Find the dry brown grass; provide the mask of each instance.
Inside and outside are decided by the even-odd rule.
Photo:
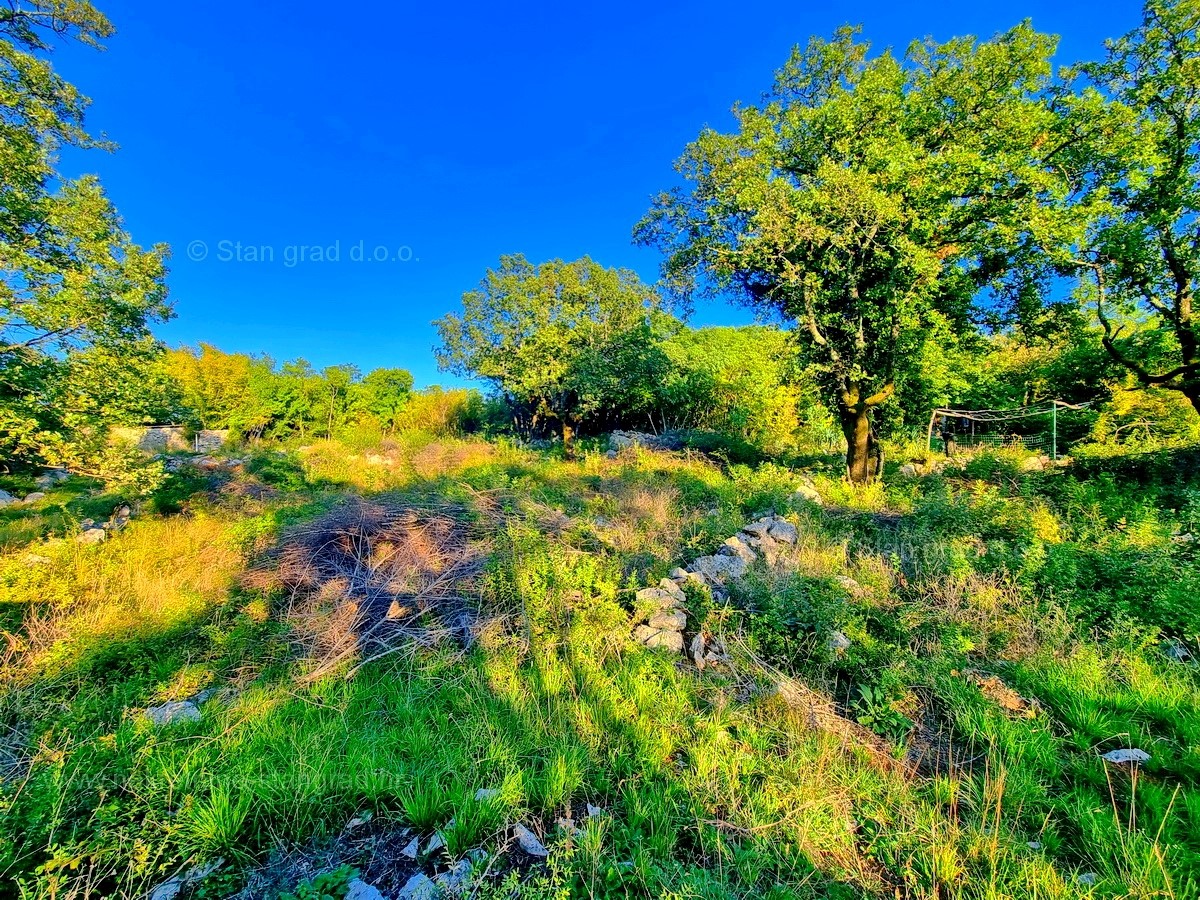
[[[71,661],[86,647],[168,631],[194,620],[223,599],[245,561],[242,550],[230,537],[230,522],[207,516],[135,521],[125,531],[102,545],[89,547],[61,541],[37,549],[47,561],[32,569],[28,592],[29,611],[21,637],[20,652],[8,661],[12,665],[36,668],[52,656],[56,666]],[[47,605],[40,601],[47,597],[56,599]]]
[[[476,618],[468,597],[475,593],[474,579],[486,559],[485,542],[479,533],[473,534],[465,510],[444,505],[433,511],[396,503],[354,500],[285,536],[279,546],[245,577],[247,586],[286,594],[284,615],[310,664],[309,677],[317,677],[362,654],[375,656],[393,651],[407,639],[429,645],[453,636],[466,645],[471,642]]]

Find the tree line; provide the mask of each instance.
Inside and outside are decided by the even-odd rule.
[[[1200,411],[1200,330],[1193,303],[1200,267],[1200,51],[1197,0],[1149,0],[1137,29],[1106,44],[1100,59],[1055,70],[1056,39],[1022,23],[990,39],[918,40],[901,53],[875,52],[854,27],[795,48],[761,103],[735,106],[736,126],[728,133],[706,128],[681,154],[676,185],[658,195],[634,231],[634,241],[663,251],[662,278],[657,286],[591,260],[534,262],[505,256],[438,326],[440,366],[489,385],[491,400],[461,396],[463,421],[560,438],[617,427],[714,429],[768,451],[785,449],[805,431],[835,425],[846,443],[847,475],[860,483],[879,473],[881,438],[923,420],[931,408],[949,402],[1003,404],[1049,395],[1102,398],[1140,388],[1144,397],[1172,396]],[[113,29],[90,3],[51,4],[12,0],[0,13],[0,449],[8,462],[69,464],[98,474],[122,464],[105,441],[108,425],[133,419],[178,418],[255,437],[326,435],[357,421],[393,430],[421,402],[447,412],[446,398],[414,393],[407,372],[275,363],[206,348],[168,351],[153,338],[152,327],[172,315],[166,288],[167,248],[135,245],[96,178],[64,179],[55,167],[60,147],[108,148],[83,128],[87,101],[46,60],[52,41],[67,37],[97,46]],[[690,329],[676,316],[702,294],[733,299],[778,324],[744,329]]]

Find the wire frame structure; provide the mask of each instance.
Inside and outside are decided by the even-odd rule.
[[[932,411],[927,436],[927,446],[932,452],[934,436],[940,437],[948,451],[954,448],[989,447],[1008,447],[1021,448],[1044,453],[1054,459],[1058,458],[1059,446],[1059,417],[1061,412],[1085,410],[1091,403],[1073,404],[1055,399],[1044,403],[1005,410],[988,409],[974,410],[939,408]]]

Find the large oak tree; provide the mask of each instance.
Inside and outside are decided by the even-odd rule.
[[[731,294],[757,307],[776,311],[796,324],[795,333],[839,418],[847,443],[848,477],[860,483],[879,469],[873,413],[892,398],[903,379],[919,377],[920,360],[930,357],[930,342],[949,342],[972,329],[972,305],[984,289],[1007,287],[1005,279],[1023,270],[1036,248],[1028,233],[1040,211],[1052,208],[1060,182],[1047,160],[1055,153],[1053,115],[1042,98],[1050,77],[1054,40],[1022,25],[983,43],[970,38],[913,44],[902,57],[886,52],[874,56],[853,28],[795,50],[761,105],[734,108],[738,128],[729,134],[705,129],[676,165],[686,184],[659,196],[634,237],[665,250],[664,280],[682,295],[699,289]]]

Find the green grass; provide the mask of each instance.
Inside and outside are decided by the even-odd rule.
[[[545,871],[514,874],[529,895],[728,897],[1188,897],[1200,894],[1200,676],[1163,653],[1167,638],[1196,648],[1200,567],[1183,534],[1200,518],[1195,485],[1156,473],[1133,492],[1101,473],[1020,473],[1002,461],[974,460],[965,469],[858,490],[818,474],[825,508],[792,498],[799,474],[780,466],[720,466],[693,455],[587,453],[570,462],[505,446],[407,437],[377,450],[390,463],[367,467],[351,458],[377,451],[322,442],[295,456],[262,455],[248,476],[276,488],[265,500],[208,490],[171,501],[187,514],[141,514],[127,531],[102,547],[34,544],[47,561],[27,566],[22,545],[0,559],[0,600],[14,648],[4,662],[0,718],[14,753],[0,793],[0,896],[137,896],[189,862],[225,856],[233,871],[260,863],[276,842],[335,836],[355,814],[444,836],[447,860],[476,847],[499,850],[509,822],[542,823],[554,852]],[[290,526],[334,507],[350,491],[499,508],[477,601],[500,617],[465,654],[452,646],[401,653],[308,684],[283,612],[288,599],[247,587],[240,575]],[[719,543],[765,508],[788,514],[802,530],[794,572],[753,572],[721,606],[702,593],[689,594],[690,619],[730,638],[735,665],[706,673],[628,642],[632,591]],[[780,671],[828,697],[847,719],[882,736],[886,753],[814,726],[775,689]],[[233,699],[206,703],[201,721],[155,730],[136,712],[148,704],[186,697],[207,686],[234,686]],[[1036,705],[1026,713],[1007,710],[964,673],[987,671]],[[1098,757],[1118,746],[1143,746],[1153,757],[1133,778]],[[888,763],[931,742],[944,762],[914,773]],[[570,837],[553,826],[589,803],[604,810]],[[852,641],[843,653],[827,645],[835,628]],[[1075,881],[1078,873],[1096,873],[1094,888]]]

